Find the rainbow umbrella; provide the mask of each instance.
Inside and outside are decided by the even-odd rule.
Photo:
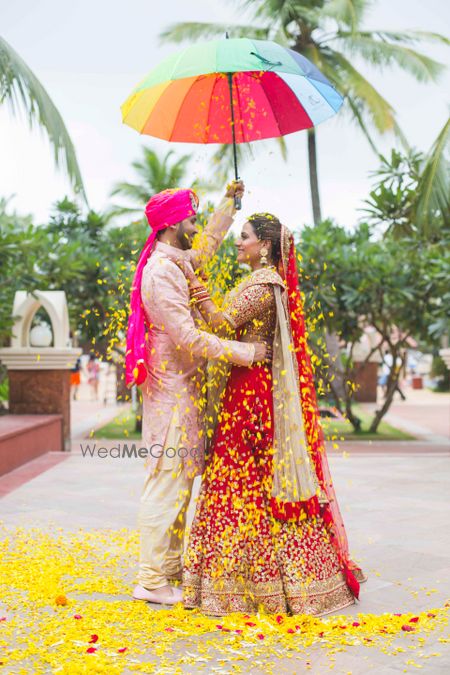
[[[235,173],[238,179],[236,144],[282,136],[317,125],[335,114],[342,105],[343,99],[333,86],[308,59],[294,51],[272,42],[244,38],[232,39],[224,38],[190,46],[168,57],[152,70],[136,88],[122,106],[123,122],[141,133],[174,142],[233,144]]]

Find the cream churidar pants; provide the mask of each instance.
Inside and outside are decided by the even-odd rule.
[[[166,585],[168,580],[181,577],[182,567],[182,558],[186,513],[191,495],[193,480],[184,476],[183,463],[177,452],[181,445],[181,430],[179,426],[177,411],[174,411],[164,446],[165,450],[154,473],[146,478],[141,497],[138,521],[140,533],[140,560],[138,576],[138,583],[150,591]],[[176,449],[174,458],[167,455],[167,448]]]

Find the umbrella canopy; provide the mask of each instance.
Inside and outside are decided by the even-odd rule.
[[[165,59],[140,83],[122,106],[123,122],[144,134],[175,142],[206,143],[241,143],[277,137],[315,126],[334,115],[342,105],[343,99],[333,86],[310,61],[296,52],[269,41],[242,38],[238,39],[221,39],[191,46]]]

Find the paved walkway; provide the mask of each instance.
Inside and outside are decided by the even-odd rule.
[[[450,595],[450,543],[448,486],[450,477],[449,446],[444,422],[450,397],[430,395],[426,392],[411,392],[406,403],[395,402],[392,414],[402,420],[407,431],[420,422],[424,430],[421,438],[413,442],[349,442],[330,452],[330,462],[354,557],[368,574],[369,580],[362,587],[360,604],[345,611],[351,617],[359,612],[375,614],[424,611],[442,606]],[[48,453],[0,479],[0,519],[7,528],[34,527],[53,534],[57,527],[68,533],[83,529],[90,532],[118,531],[122,528],[135,529],[138,503],[144,472],[141,460],[83,455],[79,444],[110,448],[124,442],[87,440],[90,431],[116,416],[124,408],[108,403],[90,401],[86,387],[72,407],[74,439],[71,453]],[[411,665],[409,636],[403,636],[398,643],[402,650],[395,656],[357,645],[334,654],[335,672],[357,675],[416,672],[416,665]],[[427,635],[426,643],[412,655],[428,675],[450,673],[450,654],[446,644],[439,641],[442,635],[437,632]],[[320,675],[331,669],[328,657],[320,645],[312,645],[307,661],[297,666],[283,658],[273,659],[274,672],[287,673],[311,672]],[[211,672],[231,673],[217,654],[217,662]],[[133,567],[125,574],[131,589],[134,573]],[[255,666],[246,671],[257,674],[267,672]],[[192,502],[188,518],[190,522],[195,506]],[[199,641],[206,649],[208,641]],[[178,648],[181,654],[184,648],[182,642]],[[113,601],[123,597],[110,596]]]
[[[330,462],[354,556],[368,574],[370,579],[362,588],[361,603],[345,612],[345,614],[420,611],[442,606],[448,597],[450,586],[450,542],[448,488],[450,477],[450,464],[446,456],[415,454],[370,454],[352,453],[347,457],[337,454],[331,456]],[[72,452],[66,459],[8,494],[1,500],[1,517],[5,526],[38,527],[48,532],[60,527],[63,531],[131,528],[135,527],[137,507],[143,476],[142,460],[85,457],[79,452]],[[356,646],[341,654],[336,654],[336,672],[353,674],[415,672],[415,668],[407,669],[405,653],[388,657],[381,652]],[[425,663],[427,675],[450,672],[450,654],[445,651],[446,645],[438,643],[439,633],[427,635],[427,643],[422,650],[424,657],[437,652],[445,655]],[[320,674],[327,671],[322,648],[312,648],[309,672]],[[133,579],[130,571],[129,582],[131,586]],[[287,669],[280,672],[301,672]],[[253,668],[254,673],[265,672]]]
[[[450,393],[435,393],[425,389],[419,390],[403,388],[407,400],[403,402],[397,393],[387,414],[383,419],[395,427],[409,433],[419,439],[426,442],[450,445]],[[378,407],[374,404],[362,404],[367,411],[373,412]]]

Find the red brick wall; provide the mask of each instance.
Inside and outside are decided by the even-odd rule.
[[[8,370],[9,384],[9,413],[16,414],[36,415],[41,414],[57,414],[62,416],[62,445],[68,447],[70,442],[70,370]]]

